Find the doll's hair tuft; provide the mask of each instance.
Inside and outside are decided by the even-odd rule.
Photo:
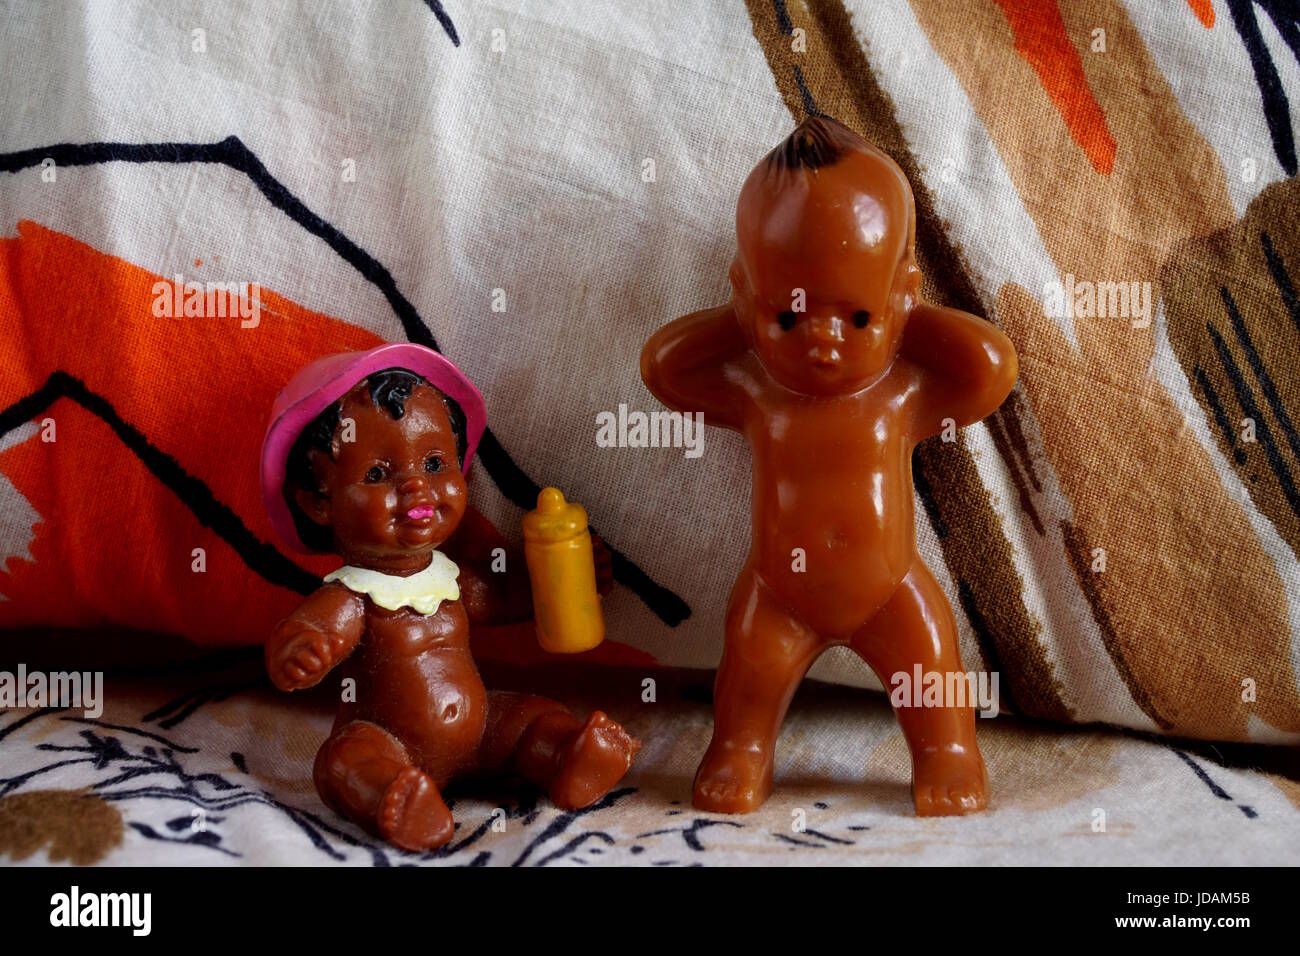
[[[813,171],[822,167],[834,165],[845,153],[870,149],[870,145],[852,130],[830,117],[819,113],[814,113],[805,118],[786,139],[766,156],[764,162],[769,166],[783,169]]]

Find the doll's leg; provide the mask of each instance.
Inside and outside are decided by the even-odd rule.
[[[746,813],[757,809],[772,792],[775,743],[788,706],[801,680],[826,643],[787,610],[748,564],[742,571],[732,595],[726,616],[724,651],[714,683],[714,735],[695,777],[693,799],[696,808],[722,813]]]
[[[600,710],[592,713],[584,721],[574,716],[561,703],[538,696],[504,692],[488,693],[488,717],[480,752],[479,767],[484,770],[510,769],[547,791],[552,801],[563,809],[580,809],[598,800],[624,776],[641,744]]]
[[[890,600],[853,639],[852,648],[871,666],[888,691],[894,686],[890,677],[903,672],[913,681],[918,663],[923,674],[938,673],[948,687],[948,674],[964,674],[958,648],[956,622],[944,592],[919,557]],[[967,694],[962,707],[953,700],[942,699],[942,706],[901,706],[894,709],[912,755],[914,799],[918,816],[965,814],[983,809],[987,802],[987,773],[976,741],[974,712]]]
[[[377,725],[366,721],[353,721],[335,730],[319,751],[315,762],[313,776],[318,792],[325,803],[337,812],[396,846],[413,851],[431,849],[445,844],[453,835],[454,823],[433,779],[411,763],[404,747],[397,739]]]

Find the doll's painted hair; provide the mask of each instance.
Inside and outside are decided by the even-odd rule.
[[[871,158],[887,175],[861,180],[857,191],[865,193],[886,192],[901,201],[900,224],[906,231],[906,250],[913,250],[915,241],[915,209],[911,186],[901,168],[884,152],[850,128],[825,114],[813,113],[800,122],[787,138],[763,157],[751,172],[744,185],[738,205],[738,218],[749,197],[759,194],[767,196],[759,199],[760,208],[754,211],[761,218],[767,214],[763,210],[770,204],[784,201],[781,197],[790,189],[795,197],[805,197],[821,188],[821,171],[835,167],[856,153]]]
[[[332,458],[332,442],[341,419],[342,403],[342,398],[326,408],[304,427],[293,444],[286,463],[286,479],[283,493],[300,540],[314,551],[331,551],[333,546],[331,531],[308,518],[297,505],[293,492],[295,488],[319,490],[319,484],[311,462],[311,451],[319,451]],[[463,471],[468,440],[466,415],[460,405],[421,376],[403,368],[391,368],[373,373],[361,382],[375,407],[384,409],[395,422],[405,416],[405,404],[416,387],[424,385],[440,397],[446,407],[456,443],[459,464]]]
[[[820,114],[812,114],[802,121],[788,137],[765,157],[763,162],[773,168],[812,171],[822,167],[833,165],[846,153],[854,151],[872,151],[871,145],[852,130],[828,116]]]

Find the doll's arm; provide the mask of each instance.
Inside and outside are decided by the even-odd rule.
[[[454,534],[442,547],[443,552],[456,563],[459,569],[458,583],[462,602],[471,625],[495,625],[522,622],[533,616],[530,585],[523,553],[511,545],[484,516],[470,505]]]
[[[966,312],[922,302],[911,309],[899,354],[918,371],[921,386],[915,397],[912,412],[913,433],[918,439],[942,432],[944,419],[952,418],[960,428],[982,419],[997,409],[1010,393],[1018,374],[1018,360],[1012,342],[994,325]]]
[[[507,571],[492,571],[492,560],[469,560],[454,557],[459,568],[458,581],[461,599],[471,626],[480,625],[491,626],[522,622],[532,618],[533,612],[529,579],[526,571],[524,555],[515,548],[507,548],[503,560]]]
[[[646,342],[641,354],[641,375],[649,390],[669,408],[683,412],[702,412],[707,422],[739,429],[741,422],[742,392],[726,376],[725,365],[731,360],[737,359],[749,348],[730,303],[724,306],[686,315],[662,327]]]
[[[359,596],[339,585],[327,584],[312,594],[287,618],[276,627],[265,647],[266,667],[272,682],[281,690],[291,691],[313,687],[335,666],[349,656],[358,644],[364,631],[364,602]]]

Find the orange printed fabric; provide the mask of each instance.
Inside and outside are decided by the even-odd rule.
[[[280,546],[262,506],[257,477],[262,430],[275,393],[301,366],[326,353],[374,347],[381,339],[359,327],[305,309],[269,290],[257,289],[257,303],[231,301],[219,309],[206,284],[156,275],[33,222],[19,222],[17,238],[0,240],[0,338],[24,347],[3,352],[0,396],[6,440],[0,452],[0,472],[22,498],[18,514],[28,525],[25,553],[11,556],[0,576],[0,627],[159,632],[205,646],[257,645],[339,561],[335,556],[300,556]],[[529,626],[484,630],[475,644],[487,657],[518,662],[542,660]],[[589,658],[627,663],[646,658],[613,642]],[[485,543],[501,543],[492,524],[471,514]],[[130,645],[98,659],[138,661]],[[196,285],[204,285],[204,303],[197,301]]]
[[[16,238],[0,240],[0,337],[25,347],[4,350],[0,395],[9,440],[0,455],[0,470],[31,508],[28,553],[9,560],[0,581],[0,625],[90,628],[107,624],[184,636],[203,645],[253,644],[300,600],[299,591],[339,562],[287,556],[278,549],[261,503],[257,479],[262,423],[277,390],[301,365],[328,351],[367,348],[379,340],[360,328],[309,311],[264,290],[258,326],[240,330],[240,317],[156,317],[155,304],[173,283],[33,222],[21,222]]]

